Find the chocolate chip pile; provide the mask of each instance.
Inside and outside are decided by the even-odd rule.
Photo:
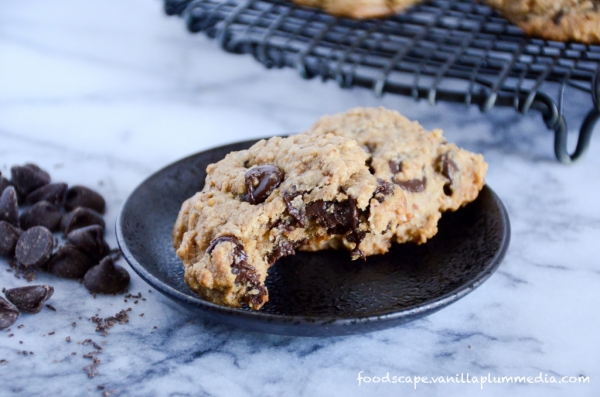
[[[124,291],[130,283],[129,274],[123,267],[116,265],[111,255],[119,251],[111,251],[104,238],[105,223],[102,215],[105,211],[105,200],[100,194],[84,186],[69,186],[64,183],[51,183],[50,174],[34,164],[11,167],[11,181],[0,174],[0,255],[8,258],[11,265],[18,273],[26,274],[29,281],[33,279],[36,271],[43,270],[62,278],[83,279],[83,284],[92,293],[114,294]],[[40,311],[45,301],[53,295],[53,286],[39,285],[4,290],[6,299],[0,297],[0,329],[5,329],[15,322],[20,312],[35,313]],[[60,246],[53,232],[62,232],[66,240],[65,244]]]

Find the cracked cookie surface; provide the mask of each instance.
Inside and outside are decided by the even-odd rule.
[[[357,108],[348,112],[322,117],[308,133],[315,135],[326,135],[333,134],[355,140],[364,150],[368,157],[367,162],[373,175],[377,178],[401,188],[405,194],[407,202],[407,210],[412,213],[408,222],[398,223],[384,233],[367,235],[361,246],[366,255],[387,251],[391,240],[401,243],[408,242],[423,243],[436,234],[438,222],[443,211],[454,211],[474,200],[483,186],[487,166],[481,154],[476,154],[460,148],[444,139],[441,130],[428,131],[415,121],[411,121],[397,112],[382,108]],[[338,237],[331,241],[310,247],[315,250],[330,246],[335,247],[343,237]]]
[[[484,0],[487,4],[501,12],[505,17],[520,27],[529,35],[557,41],[576,41],[589,44],[600,44],[600,0]]]
[[[280,257],[293,254],[300,248],[320,245],[337,237],[351,253],[353,260],[371,253],[370,248],[363,252],[363,242],[367,236],[379,236],[407,221],[405,192],[398,186],[379,179],[370,173],[367,164],[368,154],[353,140],[332,134],[310,134],[304,133],[286,138],[277,137],[260,141],[248,149],[228,154],[223,160],[208,166],[204,189],[183,203],[173,231],[173,243],[184,265],[185,282],[197,293],[205,299],[218,304],[236,307],[246,304],[256,311],[268,301],[268,292],[264,284],[268,268]]]

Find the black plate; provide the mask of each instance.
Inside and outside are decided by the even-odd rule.
[[[136,273],[156,289],[175,301],[195,311],[206,318],[251,330],[278,334],[312,336],[340,335],[369,332],[403,324],[439,310],[470,292],[481,284],[497,269],[509,245],[510,231],[509,221],[505,208],[494,192],[487,185],[474,202],[456,212],[444,214],[439,225],[439,233],[426,244],[418,246],[412,244],[394,245],[388,254],[369,257],[366,262],[350,260],[348,251],[326,251],[315,253],[302,253],[279,260],[270,270],[267,282],[270,301],[258,312],[219,306],[201,299],[190,290],[183,280],[183,267],[171,243],[171,232],[182,202],[203,188],[206,166],[221,159],[229,152],[247,148],[257,141],[253,140],[228,145],[205,151],[176,162],[151,176],[132,193],[121,209],[116,225],[117,237],[124,256]]]

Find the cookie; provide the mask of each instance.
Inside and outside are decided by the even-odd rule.
[[[365,152],[371,173],[377,178],[402,189],[406,197],[410,221],[397,224],[384,233],[367,235],[360,247],[366,256],[387,251],[391,240],[401,243],[410,242],[422,244],[437,233],[437,225],[443,211],[454,211],[475,199],[483,186],[487,166],[482,155],[470,152],[446,141],[439,129],[428,131],[416,122],[411,121],[397,112],[382,108],[357,108],[348,112],[324,117],[314,125],[309,134],[320,136],[333,134],[355,140]],[[341,241],[331,241],[307,248],[318,249],[339,245]]]
[[[384,17],[401,11],[415,4],[422,2],[422,0],[293,0],[294,3],[304,6],[320,8],[333,15],[360,19],[380,17]]]
[[[398,224],[408,221],[405,193],[399,186],[382,180],[370,173],[367,163],[368,155],[354,140],[332,134],[310,134],[305,133],[285,138],[277,137],[260,141],[248,149],[228,154],[223,160],[208,166],[203,190],[184,202],[173,231],[173,241],[177,254],[183,261],[185,282],[197,293],[206,300],[222,305],[237,307],[246,304],[256,311],[268,301],[268,292],[264,284],[269,267],[279,258],[293,253],[302,246],[316,246],[329,241],[342,241],[353,259],[365,257],[361,244],[367,235],[379,236],[398,228]]]
[[[528,35],[535,36],[550,40],[563,41],[576,41],[589,44],[600,44],[600,0],[486,0],[487,4],[501,12],[504,16],[524,30]]]

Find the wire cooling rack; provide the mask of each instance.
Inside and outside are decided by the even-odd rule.
[[[413,7],[406,12],[389,18],[359,21],[331,16],[316,9],[299,7],[286,0],[164,0],[166,14],[183,16],[190,32],[202,32],[218,41],[225,51],[241,54],[251,54],[267,68],[293,67],[305,78],[320,77],[324,80],[335,79],[342,88],[357,86],[371,89],[378,96],[388,93],[412,96],[416,99],[427,99],[432,105],[441,100],[477,105],[484,113],[496,106],[511,106],[523,114],[533,110],[540,111],[547,128],[554,131],[554,150],[558,161],[569,163],[582,157],[588,147],[593,130],[600,116],[600,46],[548,41],[526,37],[522,31],[485,5],[474,0],[435,0]],[[570,154],[567,147],[567,126],[563,107],[565,92],[572,89],[590,94],[591,109],[581,125],[575,150]]]

